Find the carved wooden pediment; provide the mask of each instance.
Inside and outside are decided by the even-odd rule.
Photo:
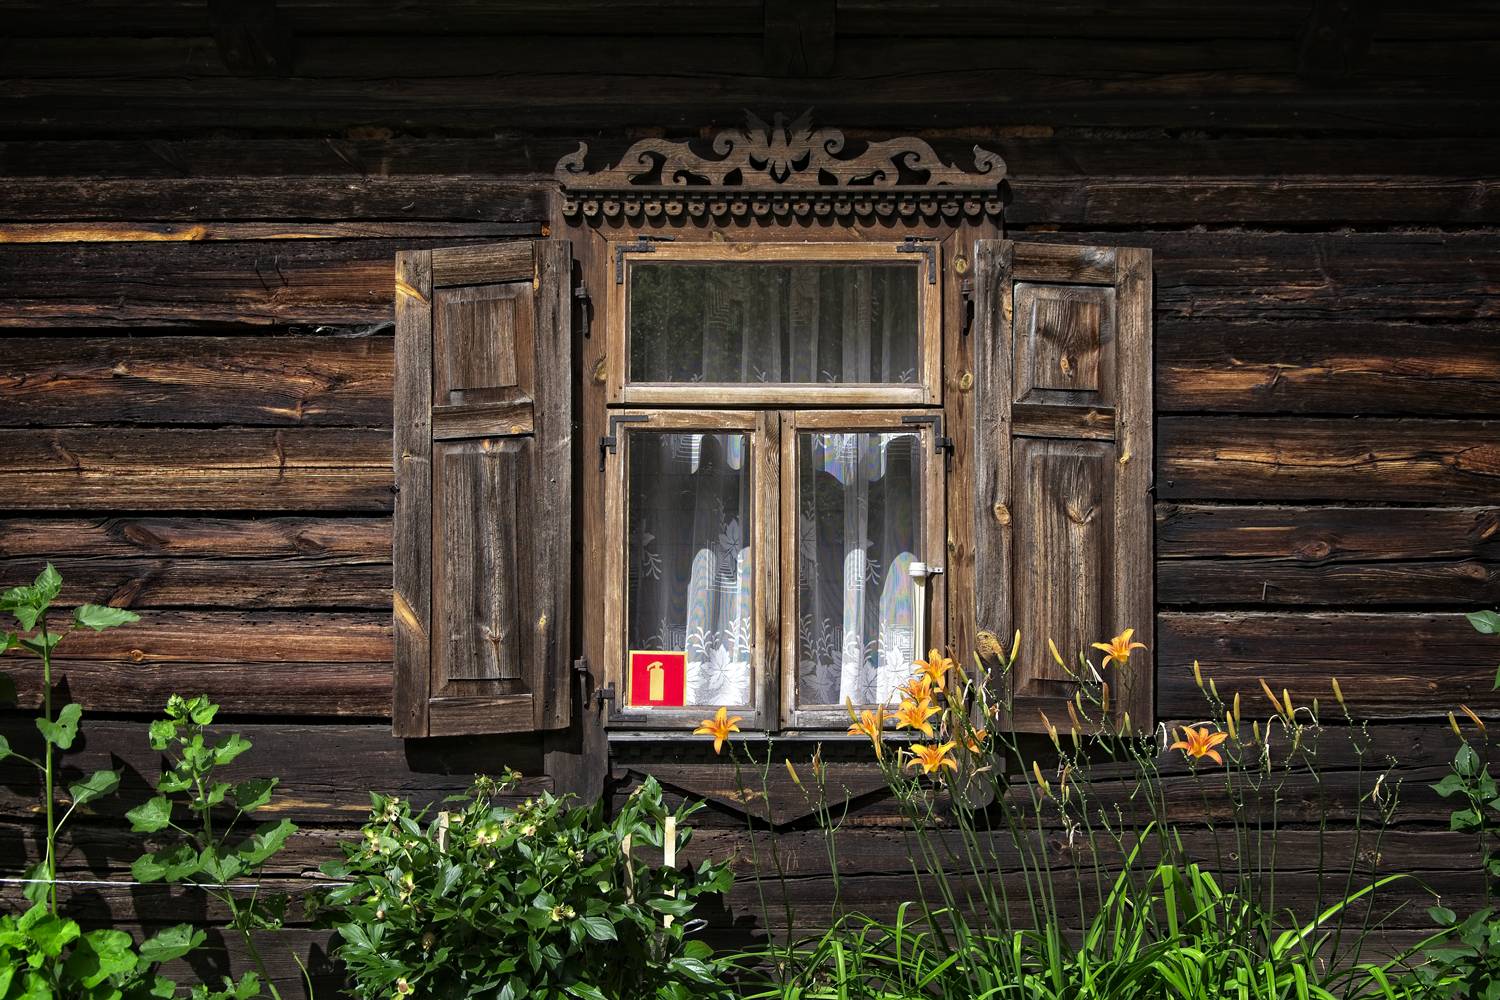
[[[631,146],[615,165],[592,170],[586,165],[587,143],[559,161],[554,174],[562,189],[564,214],[572,217],[774,215],[947,217],[997,215],[1001,212],[1000,186],[1007,168],[1000,156],[975,144],[972,169],[946,162],[926,141],[916,138],[856,142],[850,149],[841,130],[812,127],[810,111],[789,123],[779,114],[770,125],[749,112],[745,128],[720,130],[706,146],[695,140],[642,139]]]

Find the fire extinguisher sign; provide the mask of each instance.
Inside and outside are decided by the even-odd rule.
[[[629,700],[630,707],[679,707],[684,706],[686,657],[684,652],[649,650],[632,650],[629,654],[630,673]]]

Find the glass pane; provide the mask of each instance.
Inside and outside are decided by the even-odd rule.
[[[909,677],[921,637],[915,636],[915,589],[909,570],[912,562],[923,560],[922,529],[925,508],[922,437],[917,431],[882,433],[802,433],[798,442],[798,706],[884,703]]]
[[[711,383],[877,383],[910,384],[918,382],[918,266],[898,264],[826,264],[638,263],[631,266],[629,379],[634,382]]]
[[[628,649],[685,654],[685,682],[681,684],[681,704],[691,706],[746,705],[750,700],[751,664],[752,561],[750,546],[751,489],[748,439],[744,433],[637,432],[628,434],[629,483]],[[651,704],[644,693],[630,692],[628,706]],[[676,704],[676,688],[669,683],[667,704]],[[662,657],[671,669],[675,657]]]

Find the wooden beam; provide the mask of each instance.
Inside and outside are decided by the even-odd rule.
[[[236,75],[266,77],[291,75],[295,64],[296,46],[290,27],[277,9],[276,0],[207,0],[208,16],[220,56],[226,68]]]
[[[1331,82],[1350,79],[1358,72],[1370,48],[1380,0],[1317,0],[1299,39],[1298,75],[1308,81]]]
[[[764,67],[766,76],[799,77],[829,77],[834,69],[836,49],[836,0],[764,0]]]

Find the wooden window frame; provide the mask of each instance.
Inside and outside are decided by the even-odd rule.
[[[716,241],[647,242],[651,251],[629,250],[643,243],[624,235],[606,240],[607,257],[615,271],[609,283],[606,343],[606,399],[610,404],[642,406],[675,405],[728,407],[769,405],[802,406],[937,406],[942,404],[942,363],[943,241],[939,239],[818,242],[766,241]],[[766,263],[898,263],[918,269],[918,381],[905,384],[870,383],[766,384],[724,383],[631,383],[628,377],[629,337],[629,290],[633,266],[672,261],[700,263],[721,262]]]
[[[774,718],[775,686],[780,620],[778,561],[761,555],[774,549],[772,541],[779,536],[779,414],[775,411],[731,410],[627,410],[610,410],[616,441],[613,453],[606,452],[605,535],[614,539],[605,551],[605,682],[616,692],[606,724],[620,729],[681,731],[697,725],[704,715],[704,707],[666,708],[632,708],[628,703],[627,655],[629,508],[628,462],[631,436],[645,432],[738,432],[747,435],[751,498],[750,544],[753,572],[752,596],[751,705],[729,706],[746,731],[765,730]]]
[[[923,532],[924,560],[931,566],[943,566],[946,547],[946,452],[939,448],[940,411],[927,409],[885,409],[860,411],[793,410],[783,413],[781,423],[782,476],[781,481],[781,524],[798,524],[799,481],[797,447],[801,432],[864,432],[915,431],[922,443],[925,501]],[[846,706],[801,707],[798,697],[797,654],[800,616],[798,576],[800,533],[794,529],[780,538],[782,621],[792,626],[783,630],[782,678],[780,694],[781,724],[784,731],[843,729],[849,722]],[[928,579],[927,633],[918,644],[944,648],[946,614],[945,571]]]

